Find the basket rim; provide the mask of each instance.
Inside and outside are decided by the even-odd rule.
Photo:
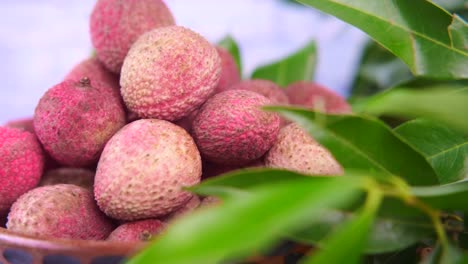
[[[51,238],[37,237],[25,234],[22,234],[8,230],[0,226],[0,247],[7,248],[33,249],[41,251],[58,252],[65,254],[76,254],[80,255],[84,254],[97,255],[123,255],[127,256],[135,254],[149,244],[148,242],[129,242],[117,241],[95,240],[62,239],[56,238]]]

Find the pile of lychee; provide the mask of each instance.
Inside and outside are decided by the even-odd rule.
[[[50,88],[39,100],[33,117],[12,121],[0,127],[0,224],[13,232],[44,238],[60,238],[94,240],[132,241],[147,240],[161,232],[176,218],[182,217],[204,205],[219,203],[212,197],[199,197],[182,188],[198,184],[202,180],[236,169],[250,167],[268,167],[289,169],[311,175],[340,175],[343,169],[329,152],[300,127],[275,113],[261,109],[267,105],[298,105],[333,113],[348,113],[351,109],[344,99],[330,90],[311,82],[298,82],[283,88],[268,80],[242,80],[236,62],[229,52],[187,28],[176,25],[172,14],[162,0],[98,0],[90,18],[90,30],[95,56],[85,59],[71,70],[60,83]]]

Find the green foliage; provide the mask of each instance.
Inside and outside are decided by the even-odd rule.
[[[448,183],[463,179],[468,176],[468,166],[467,162],[468,156],[468,138],[461,133],[436,122],[422,119],[416,119],[405,123],[395,129],[395,132],[406,142],[421,153],[429,162],[437,173],[441,183]]]
[[[242,63],[240,50],[239,46],[235,40],[230,36],[228,35],[220,41],[219,41],[218,45],[226,49],[233,57],[237,65],[239,72],[242,76]]]
[[[452,22],[451,14],[426,0],[399,0],[393,1],[385,0],[381,1],[365,0],[297,0],[300,2],[331,14],[359,28],[406,63],[415,75],[433,76],[439,78],[468,78],[468,52],[452,45],[448,29]]]
[[[316,45],[313,40],[304,47],[295,53],[285,58],[271,64],[259,67],[253,73],[251,77],[253,79],[266,79],[274,82],[283,87],[298,81],[312,81],[317,60],[316,49]]]

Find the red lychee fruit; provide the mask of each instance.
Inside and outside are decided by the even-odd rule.
[[[271,101],[265,97],[257,93],[243,90],[229,90],[224,92],[217,94],[208,100],[200,110],[193,123],[192,134],[202,155],[205,159],[214,163],[230,165],[243,165],[258,159],[266,153],[274,143],[278,134],[280,123],[280,117],[275,113],[263,111],[262,106],[271,104]]]
[[[126,124],[124,109],[118,97],[108,88],[102,88],[103,83],[95,83],[86,77],[79,81],[69,80],[62,82],[48,90],[40,100],[36,108],[34,118],[34,127],[37,136],[44,148],[55,160],[64,165],[75,167],[87,166],[96,163],[105,144],[113,134]]]
[[[211,96],[219,80],[221,69],[221,61],[215,48],[204,38],[191,30],[177,26],[171,26],[155,29],[142,35],[131,48],[123,64],[120,81],[122,97],[128,109],[136,113],[142,118],[154,118],[172,121],[178,120],[194,111]]]
[[[7,127],[0,127],[0,212],[0,216],[5,214],[16,199],[31,189],[37,186],[44,169],[44,154],[42,149],[34,134],[20,129]]]
[[[36,188],[24,194],[14,203],[8,216],[7,229],[19,233],[31,235],[39,237],[48,237],[74,239],[95,240],[105,239],[113,229],[113,224],[98,208],[95,203],[92,192],[90,190],[71,184],[59,184],[46,186]]]
[[[158,27],[170,26],[175,24],[173,16],[171,12],[163,1],[159,0],[98,0],[95,5],[90,18],[90,26],[91,40],[96,52],[98,58],[111,72],[120,73],[123,62],[132,44],[144,33]]]
[[[182,189],[182,187],[195,185],[201,180],[201,158],[197,148],[191,136],[182,128],[164,120],[150,119],[141,119],[128,124],[112,137],[106,145],[99,161],[96,173],[94,187],[95,197],[100,208],[109,216],[116,219],[128,221],[150,218],[156,218],[170,213],[179,208],[191,198],[192,194]]]
[[[152,239],[166,229],[166,224],[158,219],[150,219],[146,220],[143,220],[125,223],[119,226],[111,233],[107,239],[109,241],[116,241],[137,242],[142,241],[144,242],[152,240]]]
[[[328,113],[341,114],[351,113],[352,111],[350,106],[344,98],[335,92],[320,85],[312,82],[308,82],[300,81],[302,82],[297,82],[290,85],[286,88],[286,93],[288,97],[291,104],[300,106],[309,107],[316,110]]]

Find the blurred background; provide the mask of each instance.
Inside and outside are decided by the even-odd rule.
[[[343,95],[348,95],[363,46],[367,39],[364,33],[334,18],[307,7],[284,0],[244,0],[228,1],[206,0],[165,0],[176,19],[177,24],[193,29],[215,43],[229,34],[239,43],[243,64],[243,76],[248,77],[255,68],[286,56],[304,46],[311,40],[317,41],[318,61],[314,81],[325,85]],[[60,0],[0,0],[0,66],[0,125],[12,119],[32,116],[37,102],[47,89],[60,82],[73,66],[89,56],[92,50],[89,34],[89,19],[95,0],[66,1]]]

